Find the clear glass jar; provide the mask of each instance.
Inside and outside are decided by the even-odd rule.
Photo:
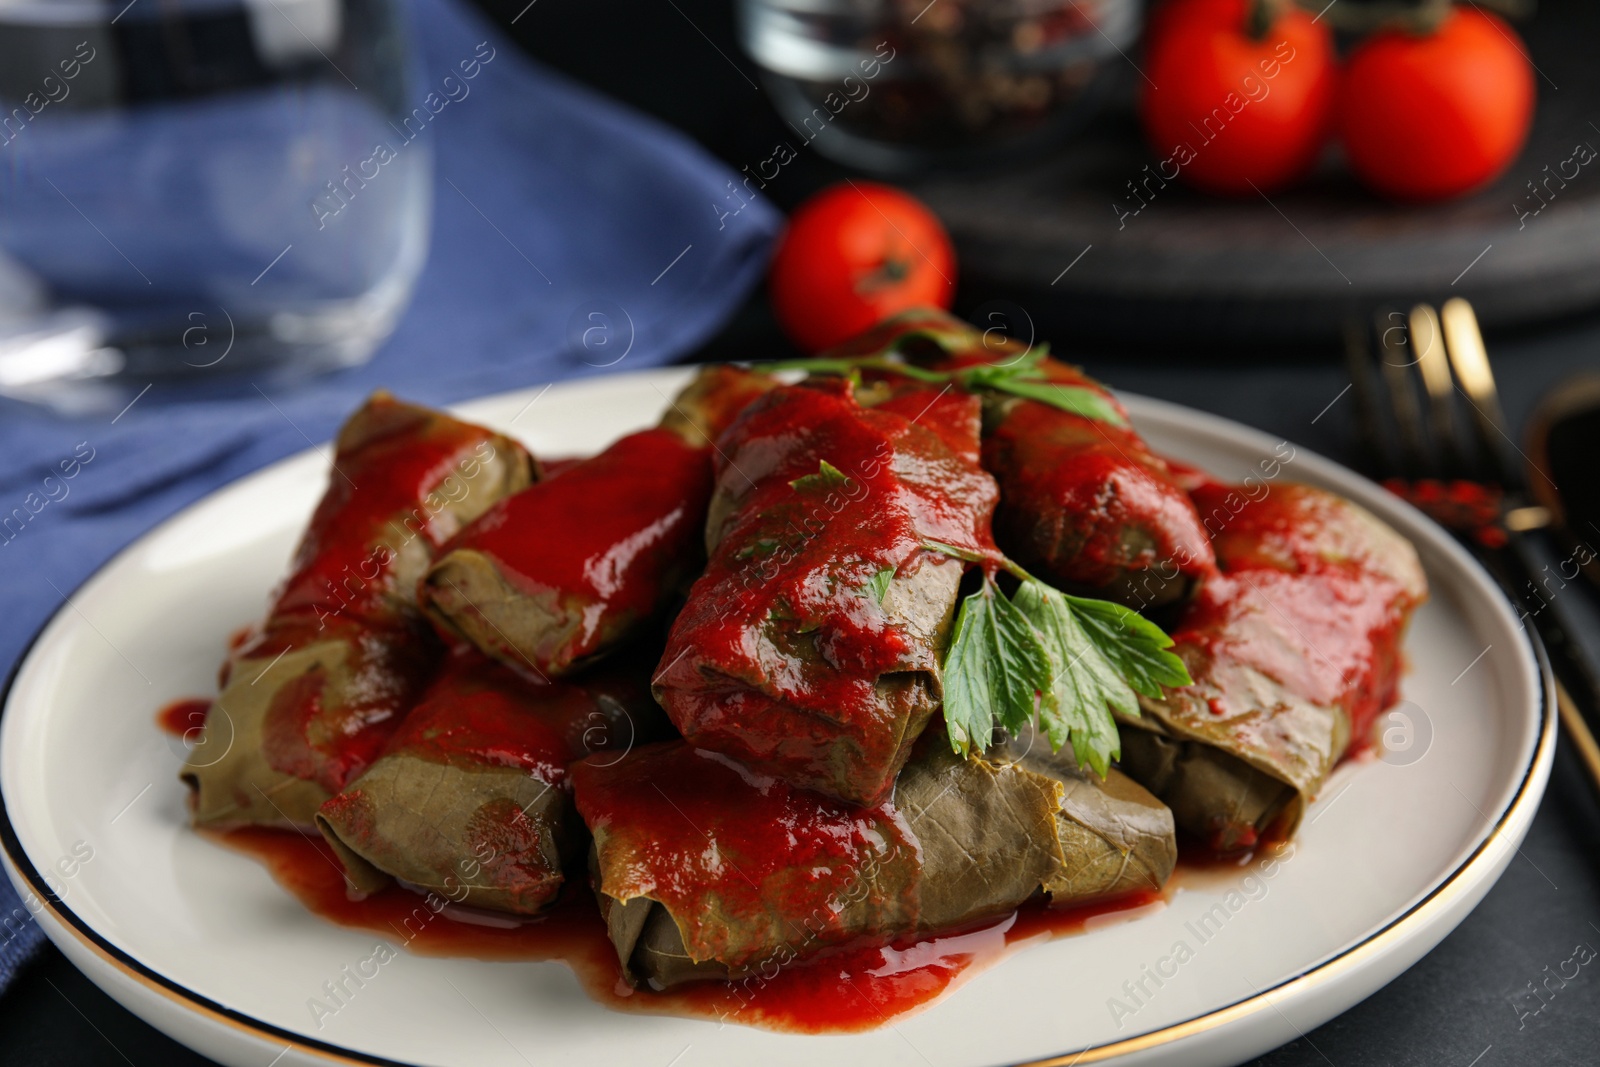
[[[762,69],[777,108],[796,135],[821,152],[844,163],[891,174],[935,166],[978,163],[1055,144],[1093,112],[1106,63],[1132,48],[1142,19],[1138,0],[742,0],[741,26],[745,47]]]
[[[56,402],[67,392],[175,378],[216,379],[230,372],[315,371],[362,362],[391,330],[407,300],[425,255],[431,191],[431,152],[408,106],[408,60],[401,0],[0,0],[0,394]]]

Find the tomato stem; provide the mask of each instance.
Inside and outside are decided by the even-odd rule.
[[[885,289],[889,289],[903,282],[910,276],[913,265],[907,257],[891,254],[873,272],[862,277],[855,288],[858,293],[865,295]]]
[[[1421,37],[1437,30],[1454,6],[1454,0],[1371,0],[1365,3],[1328,5],[1326,0],[1294,0],[1299,8],[1319,16],[1319,20],[1341,31],[1364,34],[1386,29],[1398,29]],[[1532,12],[1531,0],[1473,0],[1473,6],[1490,10],[1512,20],[1528,17]]]
[[[1276,21],[1279,13],[1279,3],[1275,0],[1251,0],[1245,24],[1245,32],[1252,41],[1259,42],[1263,41]]]

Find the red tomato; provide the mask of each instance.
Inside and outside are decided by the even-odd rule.
[[[1481,10],[1456,8],[1431,35],[1420,36],[1397,30],[1379,32],[1364,42],[1350,56],[1338,99],[1341,133],[1350,169],[1367,185],[1381,194],[1404,200],[1434,200],[1458,195],[1484,184],[1503,172],[1521,149],[1530,127],[1536,98],[1533,72],[1516,33],[1500,19]]]
[[[1162,159],[1156,170],[1166,181],[1179,174],[1193,185],[1215,193],[1247,196],[1280,188],[1298,178],[1314,164],[1328,133],[1336,87],[1336,57],[1329,29],[1299,8],[1283,11],[1260,39],[1253,38],[1246,28],[1252,6],[1249,0],[1174,0],[1157,11],[1148,34],[1141,115],[1148,141]]]
[[[792,339],[806,351],[818,351],[837,344],[899,312],[921,306],[949,307],[954,293],[955,261],[950,241],[938,219],[919,201],[896,188],[857,180],[833,186],[808,199],[794,213],[776,251],[770,273],[771,300],[779,322]]]

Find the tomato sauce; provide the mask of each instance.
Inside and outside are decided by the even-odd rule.
[[[1499,517],[1503,507],[1503,493],[1500,489],[1460,480],[1446,482],[1433,479],[1422,479],[1408,482],[1402,479],[1387,479],[1382,483],[1386,489],[1410,503],[1448,529],[1468,531],[1475,540],[1489,548],[1501,548],[1507,543],[1508,534]]]
[[[996,473],[1001,485],[1001,504],[996,514],[996,536],[1007,551],[1070,587],[1096,588],[1110,585],[1127,574],[1161,567],[1193,579],[1209,575],[1213,565],[1212,549],[1193,503],[1162,460],[1153,454],[1133,430],[1065,412],[1039,402],[1016,404],[984,440],[984,464]]]
[[[1003,549],[1047,578],[1074,588],[1096,589],[1157,567],[1173,571],[1162,578],[1202,579],[1212,572],[1214,561],[1206,531],[1186,491],[1188,471],[1178,471],[1154,453],[1127,421],[1127,411],[1105,387],[1069,364],[1045,358],[1032,373],[1064,387],[1098,394],[1125,421],[1120,425],[1031,400],[1006,403],[983,437],[983,463],[1000,483],[1001,499],[995,514],[995,535]],[[986,335],[980,348],[948,354],[935,365],[944,370],[993,364],[999,355]]]
[[[513,768],[553,784],[564,779],[568,763],[592,752],[650,739],[642,730],[664,730],[649,700],[642,673],[626,664],[603,667],[576,683],[557,681],[534,684],[472,649],[455,651],[389,740],[383,754],[402,753],[443,764]],[[636,722],[636,712],[646,721]]]
[[[1205,843],[1180,832],[1178,836],[1179,852],[1178,861],[1166,892],[1193,889],[1223,891],[1237,885],[1244,876],[1275,862],[1285,862],[1292,857],[1297,846],[1291,841],[1276,840],[1246,848],[1227,851],[1215,851]]]
[[[1019,949],[1059,937],[1076,935],[1112,920],[1127,919],[1161,900],[1160,894],[1144,892],[1106,902],[1059,909],[1031,903],[1010,914],[968,930],[894,943],[890,946],[847,949],[778,970],[769,980],[757,975],[738,982],[703,983],[662,993],[636,993],[633,999],[660,1002],[643,1008],[802,1033],[838,1033],[874,1029],[928,1006],[975,975],[995,965]]]
[[[715,958],[738,970],[759,965],[771,956],[774,913],[800,921],[818,949],[855,941],[861,930],[860,912],[841,901],[873,899],[880,920],[905,928],[905,920],[918,914],[916,875],[920,846],[908,823],[890,801],[873,807],[856,807],[764,777],[677,741],[633,749],[623,760],[579,761],[571,769],[576,805],[587,826],[606,843],[598,852],[602,883],[619,900],[648,895],[679,916],[691,916],[707,905],[706,887],[715,886],[715,906],[728,922],[692,926],[685,933],[691,956]]]
[[[533,651],[542,668],[555,671],[597,654],[628,627],[651,616],[686,581],[703,556],[703,527],[712,484],[710,449],[691,446],[670,430],[652,429],[625,436],[596,457],[563,468],[560,475],[500,501],[442,550],[474,550],[492,559],[502,579],[525,596],[558,604],[576,623],[559,641],[541,642]],[[505,649],[504,659],[528,654]]]
[[[406,599],[406,592],[395,587],[402,548],[419,537],[430,551],[453,533],[452,506],[474,489],[472,482],[484,464],[497,461],[496,450],[517,446],[483,428],[382,396],[375,396],[342,428],[329,484],[297,549],[290,571],[276,598],[261,643],[269,641],[280,626],[289,631],[293,648],[305,628],[318,633],[330,614],[387,626],[395,617],[395,598]],[[253,655],[275,655],[278,645],[256,648]]]
[[[1313,704],[1346,710],[1353,742],[1368,736],[1379,713],[1395,702],[1401,675],[1400,634],[1424,591],[1411,585],[1411,571],[1398,560],[1372,558],[1342,500],[1292,485],[1280,486],[1258,501],[1247,502],[1233,486],[1207,485],[1193,494],[1202,513],[1231,513],[1231,520],[1216,536],[1216,554],[1223,573],[1206,582],[1173,636],[1175,642],[1251,665]]]
[[[843,949],[814,960],[781,968],[771,979],[756,975],[739,982],[705,982],[659,992],[629,988],[590,892],[580,879],[570,879],[550,912],[530,921],[463,910],[394,885],[357,902],[349,899],[337,859],[323,840],[283,831],[252,828],[207,836],[258,861],[311,912],[338,925],[373,932],[417,954],[501,961],[561,960],[571,967],[591,997],[612,1010],[694,1017],[799,1033],[838,1033],[873,1029],[927,1006],[958,985],[1023,947],[1135,917],[1142,909],[1160,905],[1163,896],[1152,891],[1079,907],[1049,908],[1037,903],[971,929],[880,947]]]
[[[962,564],[925,546],[936,541],[982,559],[994,554],[989,524],[998,491],[976,462],[977,399],[965,395],[941,399],[937,388],[901,394],[893,407],[862,409],[843,379],[825,379],[813,385],[778,388],[750,406],[718,442],[716,491],[708,540],[717,546],[672,628],[655,685],[667,714],[690,742],[800,785],[856,801],[871,802],[886,795],[909,750],[906,708],[887,707],[876,683],[883,674],[936,670],[933,652],[869,593],[878,576],[909,578],[924,569]],[[968,444],[959,452],[913,418],[936,402],[963,408]]]
[[[341,427],[330,481],[297,548],[290,570],[260,631],[232,653],[232,660],[267,660],[316,645],[344,646],[338,665],[310,671],[275,689],[263,723],[263,751],[275,771],[315,781],[333,793],[370,764],[432,671],[439,649],[430,628],[405,607],[419,556],[424,559],[456,530],[462,503],[474,492],[483,492],[481,470],[495,462],[511,468],[530,462],[518,445],[483,428],[377,393]]]
[[[158,727],[167,734],[187,740],[195,739],[203,727],[212,704],[212,700],[197,698],[183,698],[168,703],[158,710],[156,720]]]

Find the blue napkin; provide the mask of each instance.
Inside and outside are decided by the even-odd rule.
[[[663,364],[681,357],[712,335],[761,275],[780,217],[763,201],[725,217],[716,210],[733,175],[683,136],[537,66],[461,0],[408,0],[425,91],[487,42],[494,55],[474,81],[472,92],[429,127],[437,174],[429,258],[398,329],[368,365],[290,388],[245,389],[241,397],[179,403],[158,384],[121,414],[69,420],[0,400],[0,569],[6,601],[0,616],[0,664],[10,666],[61,601],[115,551],[162,519],[231,479],[332,436],[343,417],[377,386],[423,403],[440,404],[551,380]],[[29,911],[0,879],[0,991],[43,940]],[[596,308],[611,313],[610,348],[572,343]]]

